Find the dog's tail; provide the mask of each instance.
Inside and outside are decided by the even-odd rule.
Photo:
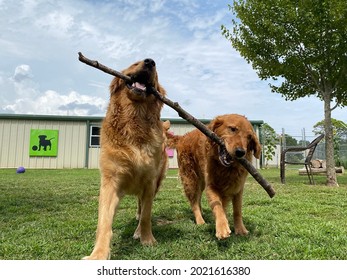
[[[177,145],[177,144],[181,138],[183,136],[173,135],[172,133],[168,132],[166,132],[167,142],[166,144],[168,148],[175,149]]]

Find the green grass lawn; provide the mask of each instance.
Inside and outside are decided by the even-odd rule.
[[[204,216],[207,224],[202,226],[195,225],[191,211],[178,178],[173,178],[176,174],[176,170],[169,170],[168,176],[156,198],[153,210],[153,233],[159,243],[152,247],[142,246],[139,241],[131,239],[137,224],[135,219],[136,201],[134,197],[125,197],[122,201],[113,224],[114,236],[112,242],[112,259],[145,259],[156,260],[185,259],[241,259],[252,260],[293,259],[303,260],[308,259],[347,259],[347,174],[338,177],[340,187],[333,188],[324,186],[325,177],[316,177],[317,186],[309,186],[307,177],[298,175],[296,170],[287,170],[287,185],[280,185],[278,168],[260,171],[266,179],[272,183],[277,193],[272,200],[252,177],[248,178],[244,195],[244,222],[250,233],[247,237],[233,236],[226,240],[218,241],[215,237],[214,219],[204,196],[203,204]],[[14,169],[1,169],[0,177],[0,259],[80,259],[91,252],[95,238],[97,215],[99,184],[99,170],[28,170],[23,174],[16,174]],[[229,218],[232,226],[231,208]]]

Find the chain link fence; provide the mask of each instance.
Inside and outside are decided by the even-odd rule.
[[[277,134],[279,135],[277,146],[276,144],[275,154],[272,160],[266,161],[264,158],[264,162],[266,166],[274,166],[279,167],[280,161],[280,155],[282,150],[291,147],[302,147],[306,146],[318,136],[313,134],[306,135],[304,128],[301,132],[301,134],[296,131],[295,133],[291,134],[286,131],[283,128],[281,132]],[[347,169],[347,144],[346,140],[343,140],[339,143],[335,143],[335,156],[336,166],[342,166]],[[325,143],[324,138],[317,146],[312,159],[326,160],[325,151]],[[303,162],[307,154],[308,150],[305,151],[287,154],[291,157],[290,161],[299,162]],[[293,141],[295,145],[293,145]]]

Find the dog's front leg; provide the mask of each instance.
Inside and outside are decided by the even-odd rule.
[[[154,189],[156,188],[152,188],[149,190],[145,190],[139,199],[140,210],[140,214],[139,223],[135,232],[133,236],[135,240],[140,238],[141,243],[144,245],[153,245],[157,242],[156,241],[152,233],[152,228],[151,219],[152,207],[155,193]]]
[[[136,216],[136,220],[140,220],[141,212],[141,200],[139,197],[137,200],[137,209]]]
[[[116,190],[116,186],[114,180],[102,178],[101,183],[99,201],[98,217],[98,221],[96,237],[96,241],[94,249],[90,256],[85,257],[84,259],[110,259],[110,244],[112,236],[112,227],[113,219],[121,197]]]
[[[216,235],[217,239],[224,239],[229,237],[231,233],[225,211],[225,203],[226,203],[221,196],[218,191],[215,190],[212,186],[208,186],[206,190],[206,194],[208,199],[209,204],[212,210],[215,217],[216,231]]]
[[[246,235],[248,234],[248,230],[246,228],[243,223],[242,214],[242,206],[243,190],[240,191],[240,192],[234,195],[233,195],[232,199],[233,209],[233,214],[234,224],[235,234],[238,235]]]

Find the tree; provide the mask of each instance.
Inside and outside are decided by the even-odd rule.
[[[292,147],[296,147],[299,146],[298,142],[295,138],[290,135],[286,134],[284,134],[284,142],[286,143],[282,143],[282,146],[284,146],[284,148]],[[301,151],[297,153],[289,153],[286,155],[286,159],[290,162],[294,162],[301,163],[304,157]],[[282,138],[283,140],[283,136],[282,134]]]
[[[285,99],[290,101],[307,96],[315,96],[322,100],[324,105],[324,120],[326,147],[327,175],[327,185],[337,186],[334,159],[333,135],[331,127],[331,112],[337,107],[343,107],[347,105],[347,85],[346,81],[347,69],[347,53],[346,49],[347,35],[347,0],[270,0],[266,1],[260,0],[236,0],[229,7],[235,17],[232,21],[233,25],[232,32],[222,25],[222,33],[252,66],[262,80],[273,80],[270,86],[273,92],[280,93]]]
[[[334,138],[336,138],[341,141],[346,141],[347,139],[347,124],[340,120],[339,120],[332,118],[331,121],[331,126],[332,124],[331,130],[332,128]],[[319,135],[320,134],[325,133],[324,122],[324,120],[321,121],[316,123],[313,127],[313,132],[315,135]]]
[[[302,146],[303,147],[308,146],[310,142],[306,140],[299,140],[298,142],[298,146]]]
[[[334,156],[335,164],[341,165],[342,163],[340,156],[340,145],[346,143],[347,139],[347,124],[342,121],[333,118],[331,119],[332,123],[333,141],[334,145]],[[324,122],[324,120],[321,121],[316,123],[313,128],[313,133],[316,135],[320,134],[325,133]]]
[[[267,168],[268,162],[272,160],[276,150],[276,145],[278,142],[278,137],[275,131],[269,124],[265,123],[264,123],[261,128],[261,132],[264,148],[264,153],[265,165]]]
[[[291,136],[287,134],[285,134],[285,146],[288,147],[293,147],[298,146],[298,141],[294,138]]]

